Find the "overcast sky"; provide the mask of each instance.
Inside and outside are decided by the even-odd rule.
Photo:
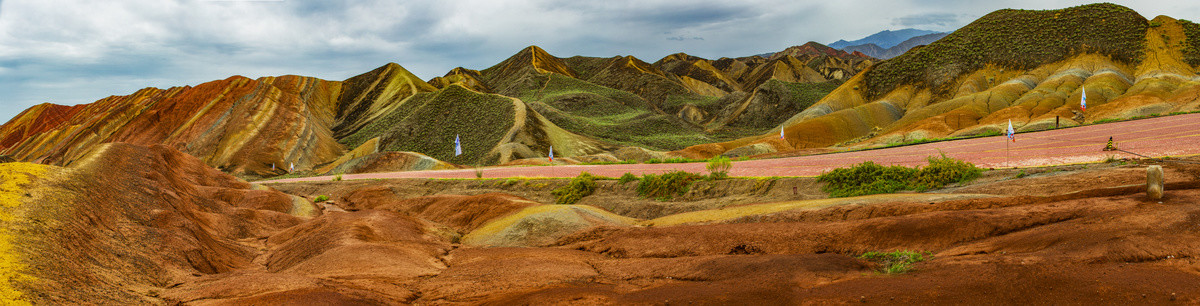
[[[91,102],[112,95],[127,95],[141,88],[192,85],[236,75],[256,77],[295,74],[339,81],[395,61],[426,80],[458,66],[480,70],[499,62],[529,45],[538,45],[558,57],[633,55],[649,62],[679,51],[711,59],[771,52],[812,41],[828,44],[839,39],[855,40],[882,30],[912,28],[949,32],[991,11],[1004,8],[1053,9],[1088,3],[1083,1],[1047,0],[979,1],[933,0],[828,1],[822,0],[680,1],[676,0],[590,1],[567,0],[343,1],[136,0],[128,1],[0,0],[0,123],[28,107],[43,102],[71,105]],[[1161,15],[1200,21],[1200,1],[1116,1],[1150,18]]]

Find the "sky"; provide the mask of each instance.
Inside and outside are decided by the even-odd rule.
[[[743,1],[619,0],[597,1],[559,0],[457,0],[453,1],[339,0],[118,0],[104,1],[0,0],[0,122],[5,122],[28,107],[45,102],[67,105],[89,103],[108,96],[130,94],[141,88],[195,85],[236,75],[256,77],[295,74],[339,81],[395,61],[426,81],[459,66],[481,70],[501,61],[530,45],[537,45],[558,57],[632,55],[650,63],[677,51],[712,59],[772,52],[811,41],[828,44],[840,39],[855,40],[883,30],[910,28],[950,32],[985,14],[1002,8],[1055,9],[1090,3],[1083,1],[1049,0],[1002,0],[980,1],[938,0],[755,0]],[[1200,21],[1200,1],[1142,1],[1112,1],[1134,9],[1147,18],[1163,15]]]

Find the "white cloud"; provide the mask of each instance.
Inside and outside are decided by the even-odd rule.
[[[426,79],[458,66],[480,69],[493,65],[528,45],[538,45],[559,56],[595,56],[634,55],[651,62],[671,53],[682,52],[704,57],[741,56],[779,50],[810,41],[828,43],[841,39],[857,39],[885,29],[920,25],[921,18],[895,25],[898,18],[958,15],[959,19],[925,19],[931,30],[950,30],[994,10],[1006,7],[1044,9],[1080,5],[1082,1],[1045,0],[973,1],[929,0],[872,1],[776,0],[728,1],[627,0],[605,1],[543,0],[496,1],[492,0],[430,1],[401,0],[253,1],[143,0],[112,1],[0,0],[0,119],[9,118],[32,104],[48,101],[65,104],[87,103],[109,95],[127,94],[141,88],[192,85],[233,75],[257,76],[295,74],[340,80],[394,61]],[[1200,4],[1187,1],[1116,1],[1148,16],[1164,14],[1200,20]]]

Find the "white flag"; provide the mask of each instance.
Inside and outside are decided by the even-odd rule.
[[[554,155],[553,153],[553,149],[552,144],[549,148],[549,159],[552,163]]]
[[[462,151],[460,142],[459,135],[456,135],[455,144],[455,156],[458,156],[462,154]]]
[[[780,135],[781,139],[785,139],[784,133],[784,129],[781,125]]]
[[[1085,88],[1081,86],[1081,110],[1086,110],[1086,90]]]
[[[289,173],[292,172],[294,172],[294,162],[290,162],[289,165]]]
[[[1007,136],[1011,141],[1015,142],[1015,133],[1013,127],[1011,123],[1011,119],[1008,121]]]

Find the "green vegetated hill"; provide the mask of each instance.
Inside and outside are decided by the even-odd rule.
[[[1198,110],[1200,102],[1193,98],[1200,88],[1196,78],[1196,65],[1200,63],[1200,25],[1163,16],[1150,20],[1123,6],[1105,3],[1054,10],[1001,10],[990,13],[937,41],[867,68],[810,106],[787,119],[772,132],[756,137],[690,147],[675,153],[696,158],[719,154],[742,155],[831,146],[873,146],[927,139],[969,136],[1002,131],[1010,119],[1018,132],[1053,128],[1056,123],[1067,126],[1110,120]],[[1085,89],[1088,98],[1086,111],[1081,110],[1079,101]],[[783,128],[787,137],[780,142],[777,130]]]
[[[521,93],[517,97],[528,102],[532,108],[564,129],[620,145],[641,147],[654,150],[669,150],[681,148],[693,144],[714,141],[701,128],[672,115],[655,111],[654,107],[647,101],[641,97],[628,92],[612,89],[561,75],[555,74],[542,76],[546,85],[538,90]]]
[[[356,147],[373,138],[380,137],[379,149],[385,151],[408,151],[419,152],[440,160],[461,164],[478,164],[487,163],[483,157],[499,142],[514,121],[514,104],[508,97],[476,92],[460,86],[450,86],[444,89],[428,93],[419,93],[394,110],[372,122],[356,133],[340,140],[348,147]],[[461,139],[463,155],[454,156],[454,140],[457,135]]]
[[[795,112],[797,106],[810,104],[843,81],[870,64],[873,59],[810,43],[802,47],[795,47],[771,60],[758,57],[723,59],[725,70],[715,67],[714,61],[684,54],[673,54],[651,64],[631,56],[558,58],[535,46],[528,47],[501,63],[481,71],[482,77],[496,93],[520,99],[541,115],[566,130],[617,146],[629,146],[662,151],[676,150],[693,145],[735,139],[758,134],[782,122],[781,112]],[[756,95],[761,85],[768,93]],[[817,86],[796,86],[809,83],[826,84]],[[742,116],[750,108],[754,115]],[[780,88],[801,88],[783,92]],[[754,117],[765,112],[772,115]],[[727,127],[726,122],[737,122]]]
[[[961,75],[981,69],[987,64],[1014,69],[1030,70],[1045,64],[1056,62],[1077,54],[1102,54],[1122,63],[1137,63],[1143,58],[1144,38],[1148,23],[1146,19],[1133,10],[1113,4],[1096,4],[1057,10],[1025,10],[1005,9],[990,13],[930,45],[904,54],[892,60],[882,62],[865,74],[869,98],[881,97],[903,83],[932,87],[937,94],[946,94],[955,89],[953,81]]]

